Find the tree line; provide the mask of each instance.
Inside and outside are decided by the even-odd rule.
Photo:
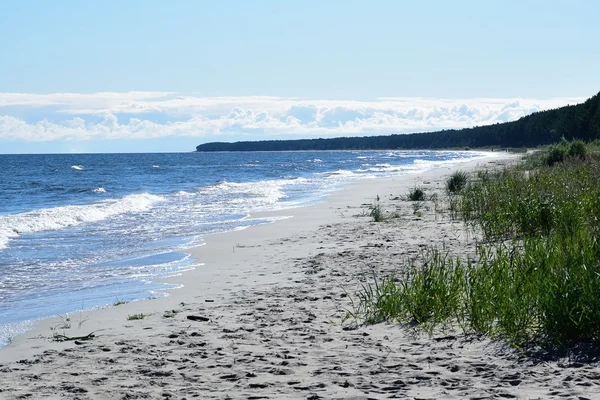
[[[231,143],[221,142],[204,143],[196,147],[198,152],[221,151],[287,151],[310,150],[369,150],[392,149],[425,149],[503,147],[531,147],[553,143],[564,137],[569,140],[578,139],[589,141],[600,139],[600,92],[582,103],[534,113],[511,122],[454,130],[445,130],[434,132],[375,136],[285,140],[243,141]]]

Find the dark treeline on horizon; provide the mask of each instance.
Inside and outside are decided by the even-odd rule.
[[[479,127],[423,133],[384,135],[386,136],[344,137],[321,139],[272,140],[258,141],[244,141],[231,143],[217,142],[202,144],[196,147],[198,152],[221,151],[284,151],[307,150],[369,150],[392,149],[423,149],[501,147],[530,147],[557,142],[562,136],[569,140],[578,139],[588,141],[600,139],[600,92],[583,103],[535,113],[521,118],[516,121]]]

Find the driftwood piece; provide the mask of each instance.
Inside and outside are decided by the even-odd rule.
[[[61,342],[68,341],[81,341],[92,340],[96,337],[95,336],[94,332],[84,336],[78,336],[70,337],[65,335],[59,334],[57,334],[53,335],[53,341]]]

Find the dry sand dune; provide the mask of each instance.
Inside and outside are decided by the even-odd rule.
[[[429,202],[416,216],[410,203],[396,198],[418,183],[431,193],[443,191],[443,178],[451,171],[446,168],[422,174],[359,183],[331,196],[326,203],[276,214],[294,216],[276,223],[209,237],[206,246],[190,250],[204,265],[171,281],[185,284],[166,299],[138,302],[71,316],[70,328],[61,327],[61,319],[43,321],[39,327],[0,351],[0,399],[51,398],[84,399],[286,399],[375,399],[398,398],[441,399],[539,399],[553,398],[600,399],[600,367],[598,361],[582,362],[562,358],[541,360],[486,339],[466,337],[454,331],[436,332],[431,336],[392,324],[361,326],[350,320],[342,322],[357,288],[374,276],[401,268],[405,261],[420,256],[433,245],[459,257],[475,257],[475,240],[465,233],[464,227]],[[385,210],[401,216],[378,224],[365,215],[365,208],[378,194]],[[58,343],[48,339],[55,333],[81,337],[95,331],[94,339]],[[512,159],[507,157],[487,161],[496,166]],[[127,320],[128,315],[149,314],[141,320]],[[474,162],[460,167],[474,169]]]

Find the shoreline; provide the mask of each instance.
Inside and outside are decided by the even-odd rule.
[[[154,282],[175,285],[175,288],[162,290],[167,296],[156,298],[137,299],[115,306],[88,309],[31,321],[32,328],[26,332],[17,336],[8,344],[0,349],[0,361],[16,361],[21,358],[31,356],[38,350],[53,346],[28,346],[27,341],[39,341],[46,336],[50,345],[58,343],[49,341],[58,326],[65,325],[65,317],[71,318],[69,331],[76,330],[80,333],[88,331],[95,332],[103,332],[105,323],[92,324],[88,323],[92,315],[99,321],[113,321],[120,317],[134,314],[135,309],[147,314],[154,309],[174,307],[183,299],[196,296],[188,292],[198,289],[184,282],[201,280],[201,290],[208,298],[231,291],[230,285],[236,286],[241,283],[235,279],[242,273],[249,273],[235,256],[236,247],[245,248],[258,246],[262,242],[270,241],[290,234],[298,230],[315,230],[324,223],[332,223],[345,216],[328,213],[332,208],[342,212],[345,204],[357,199],[356,192],[370,190],[361,200],[363,204],[371,203],[396,181],[403,181],[436,176],[444,171],[447,175],[454,170],[463,168],[470,170],[477,168],[482,162],[486,164],[498,160],[518,158],[521,154],[512,154],[508,156],[504,153],[504,157],[489,157],[457,163],[451,166],[442,165],[426,171],[362,180],[345,184],[339,189],[326,195],[324,199],[315,204],[272,211],[263,211],[250,214],[246,218],[277,218],[272,222],[245,227],[238,230],[215,233],[204,236],[204,244],[176,252],[192,256],[194,268],[179,273],[173,276],[158,279]],[[222,257],[231,257],[228,261],[227,270],[203,267],[222,264]],[[310,215],[319,215],[312,219]],[[407,190],[411,185],[404,185]]]
[[[426,333],[410,331],[396,324],[358,325],[341,324],[355,290],[376,274],[385,274],[400,268],[403,261],[417,258],[428,248],[436,246],[462,258],[475,253],[475,244],[461,224],[426,206],[420,215],[413,214],[411,203],[397,199],[418,184],[430,193],[442,191],[445,176],[457,169],[473,171],[480,167],[500,167],[518,156],[510,156],[469,162],[419,173],[351,183],[318,205],[256,214],[251,217],[294,215],[286,219],[242,230],[206,236],[206,244],[187,251],[206,266],[166,280],[170,283],[184,283],[184,288],[173,290],[169,297],[97,310],[83,316],[79,327],[77,315],[72,315],[72,327],[64,333],[79,337],[94,331],[98,336],[91,341],[48,342],[50,321],[0,351],[0,397],[11,399],[30,393],[51,397],[59,393],[69,398],[222,398],[227,395],[233,398],[387,398],[393,394],[400,397],[438,398],[491,397],[522,398],[549,398],[560,396],[589,396],[597,387],[579,385],[572,375],[600,376],[596,365],[571,365],[570,361],[540,363],[488,339],[467,338],[454,331]],[[385,210],[400,217],[376,224],[364,212],[378,195]],[[133,314],[147,315],[140,320],[126,320]]]
[[[463,165],[467,166],[500,158],[513,157],[521,157],[519,153],[496,152],[473,149],[472,151],[478,154],[478,158],[474,160],[464,160],[456,162],[455,160],[441,161],[431,169],[418,172],[406,171],[402,174],[383,177],[377,177],[344,183],[336,189],[324,195],[320,200],[315,203],[276,210],[255,212],[247,215],[245,219],[265,219],[274,218],[274,221],[247,226],[237,230],[214,233],[205,235],[203,239],[209,238],[213,236],[232,234],[265,225],[270,225],[279,222],[283,219],[295,218],[297,213],[301,214],[306,210],[314,207],[318,208],[329,202],[332,197],[345,191],[352,187],[379,181],[384,182],[404,177],[417,176],[432,173],[439,170],[450,168],[459,168]],[[146,297],[132,300],[120,305],[165,299],[177,294],[184,282],[186,275],[206,265],[206,261],[199,258],[204,256],[202,250],[207,243],[206,239],[202,244],[190,248],[178,250],[171,250],[171,252],[189,255],[194,260],[190,264],[193,268],[178,272],[172,276],[153,279],[151,283],[172,285],[172,288],[157,289],[162,295],[153,298],[150,294]],[[43,336],[46,332],[54,333],[50,328],[57,326],[64,325],[66,318],[71,318],[71,326],[74,322],[73,318],[83,319],[82,314],[88,315],[102,310],[114,308],[114,305],[104,305],[80,310],[34,320],[20,321],[12,324],[28,326],[28,330],[14,336],[8,344],[0,347],[0,361],[3,349],[15,344],[25,335],[31,335],[34,331],[38,336]],[[211,277],[215,271],[198,271],[200,277]],[[435,151],[463,151],[461,150],[447,149]],[[423,150],[406,150],[410,152],[417,152]],[[208,256],[212,257],[213,251],[209,251]],[[338,150],[343,153],[349,150]],[[119,302],[118,297],[114,302]]]

